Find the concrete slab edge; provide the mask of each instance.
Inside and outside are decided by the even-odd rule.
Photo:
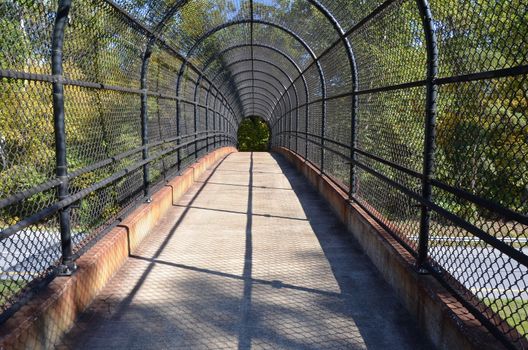
[[[80,313],[86,309],[109,280],[125,262],[129,254],[133,252],[157,222],[178,199],[183,196],[199,177],[216,162],[237,150],[232,147],[223,147],[204,156],[152,195],[152,202],[142,204],[77,260],[78,269],[71,277],[57,277],[3,324],[0,327],[0,349],[10,350],[15,349],[49,349],[54,347],[73,326]]]
[[[365,252],[385,279],[396,292],[400,300],[418,322],[419,326],[439,349],[480,349],[504,349],[503,345],[446,289],[431,275],[418,274],[413,265],[414,259],[393,237],[380,226],[364,211],[358,206],[350,202],[346,193],[325,175],[321,175],[319,170],[296,153],[286,148],[275,148],[274,151],[282,155],[299,170],[329,203],[333,210],[359,243]]]

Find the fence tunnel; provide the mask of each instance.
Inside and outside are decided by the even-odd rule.
[[[528,297],[528,98],[528,33],[526,1],[377,0],[373,1],[318,0],[203,0],[53,0],[47,1],[5,0],[0,5],[0,232],[2,254],[0,300],[3,321],[21,307],[34,287],[58,274],[70,274],[78,257],[132,208],[198,159],[221,146],[236,146],[240,122],[253,116],[269,125],[271,149],[288,148],[329,178],[412,255],[417,271],[433,275],[504,345],[520,348],[526,344]]]

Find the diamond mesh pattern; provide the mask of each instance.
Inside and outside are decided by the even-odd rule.
[[[67,17],[62,54],[63,74],[51,75],[52,41],[58,1],[7,0],[0,3],[0,233],[1,260],[0,304],[6,318],[35,285],[53,275],[61,259],[58,211],[63,209],[57,194],[55,133],[59,133],[54,113],[64,106],[69,196],[77,196],[69,209],[74,252],[79,254],[155,187],[213,149],[236,143],[237,126],[243,118],[257,116],[267,120],[272,130],[271,146],[290,148],[309,161],[343,189],[416,257],[418,266],[429,270],[503,342],[521,348],[526,346],[528,220],[528,99],[528,33],[525,1],[465,1],[421,0],[351,1],[202,0],[198,1],[156,0],[74,0]],[[64,85],[64,102],[53,100],[53,89]]]

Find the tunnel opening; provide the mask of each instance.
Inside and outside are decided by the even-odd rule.
[[[268,123],[263,119],[257,116],[251,116],[243,119],[239,125],[237,133],[237,140],[238,150],[244,152],[252,152],[265,151],[269,150],[269,145],[271,134]]]

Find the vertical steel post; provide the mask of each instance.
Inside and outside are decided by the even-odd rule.
[[[218,121],[219,129],[221,133],[217,142],[218,143],[218,147],[221,147],[222,143],[222,134],[224,130],[223,129],[224,125],[223,124],[223,118],[222,118],[224,111],[225,107],[223,98],[221,98],[220,101],[218,116]]]
[[[209,107],[210,109],[209,102],[209,97],[211,94],[212,84],[209,83],[209,87],[208,87],[205,100],[206,104],[205,126],[205,128],[207,133],[206,136],[206,150],[208,154],[210,149],[209,132],[210,134],[209,125],[209,118],[210,112]],[[214,128],[213,131],[214,133]]]
[[[227,140],[225,135],[227,135],[229,131],[229,125],[227,117],[224,120],[224,135],[225,133],[224,137],[223,145],[224,147],[227,143]]]
[[[284,115],[282,112],[282,107],[281,109],[281,117],[279,121],[279,132],[281,136],[280,139],[280,143],[281,147],[285,147],[286,145],[286,140],[284,137],[284,128],[285,130],[284,123]],[[284,100],[283,101],[284,103]]]
[[[290,85],[293,89],[295,96],[295,101],[296,105],[295,110],[295,135],[294,133],[295,152],[298,153],[298,133],[297,135],[298,128],[298,117],[299,112],[298,108],[299,104],[299,99],[298,92],[293,80],[292,81],[290,77]],[[292,120],[290,124],[290,132],[293,133],[293,117]]]
[[[287,145],[287,136],[285,135],[286,127],[286,108],[287,110],[285,99],[283,99],[282,102],[284,105],[284,113],[282,110],[281,113],[282,116],[280,121],[281,133],[281,146],[285,147],[286,149]]]
[[[182,116],[181,103],[179,99],[176,102],[176,133],[178,137],[182,136],[181,133],[181,118]],[[177,79],[176,90],[176,94],[179,98],[181,82],[183,77],[185,65],[187,61],[184,61],[179,71]],[[181,170],[181,148],[177,148],[177,172],[179,173]],[[181,143],[181,139],[179,137],[176,142],[178,146]]]
[[[222,106],[222,111],[220,116],[222,119],[221,118],[222,130],[222,136],[220,144],[220,147],[224,145],[224,142],[225,140],[223,136],[225,134],[226,130],[226,119],[224,114],[226,113],[226,103],[224,100]]]
[[[221,145],[222,140],[223,124],[222,115],[224,108],[224,103],[223,99],[220,99],[220,103],[218,113],[218,119],[217,123],[219,130],[221,133],[217,141],[217,147],[220,147]]]
[[[358,177],[356,164],[357,156],[356,150],[357,148],[358,122],[357,118],[358,104],[358,98],[357,91],[358,81],[357,76],[353,76],[353,90],[351,108],[351,125],[350,154],[349,177],[349,199],[352,200],[356,194],[357,188],[357,179]]]
[[[215,93],[214,97],[213,108],[213,132],[214,130],[212,148],[213,150],[216,149],[216,136],[217,126],[216,122],[217,110],[217,105],[218,97],[216,93]]]
[[[286,122],[287,122],[288,131],[287,135],[288,139],[288,149],[292,150],[291,149],[291,140],[292,134],[291,136],[292,126],[292,111],[293,107],[290,94],[288,90],[290,88],[288,87],[284,87],[288,98],[288,104],[289,106],[287,114],[288,114],[288,118]]]
[[[140,115],[141,121],[141,134],[143,150],[142,151],[142,155],[143,161],[149,157],[148,142],[148,106],[147,83],[148,66],[152,52],[152,48],[154,41],[152,37],[147,44],[142,60],[141,73],[140,79],[141,97]],[[150,202],[149,192],[150,194],[149,167],[149,163],[143,164],[143,191],[147,201]]]
[[[299,118],[299,101],[297,93],[296,94],[296,103],[297,105],[295,111],[295,151],[298,155],[299,151],[298,146],[298,140],[299,136],[297,132],[298,132],[298,130],[299,124],[298,126]]]
[[[224,139],[223,135],[225,134],[226,123],[226,119],[225,114],[227,110],[225,98],[224,100],[223,95],[220,101],[221,101],[219,108],[218,118],[218,122],[221,134],[220,134],[218,142],[220,148],[223,145]]]
[[[217,125],[219,132],[217,139],[216,137],[215,146],[216,148],[221,147],[222,143],[223,127],[223,119],[221,118],[221,114],[223,111],[223,104],[221,101],[221,105],[220,103],[218,113]]]
[[[437,92],[438,88],[435,80],[437,76],[438,68],[438,51],[436,39],[433,27],[433,20],[429,5],[427,0],[416,0],[420,13],[425,36],[427,55],[426,96],[425,122],[423,162],[422,196],[425,201],[430,201],[432,196],[432,191],[431,180],[433,176],[434,170],[435,136],[436,132],[436,108]],[[430,225],[430,218],[431,210],[427,205],[422,203],[421,208],[420,231],[419,236],[418,255],[416,263],[419,272],[423,273],[427,272],[426,265],[428,254],[428,249]]]
[[[321,158],[320,165],[320,169],[322,175],[324,172],[324,160],[325,148],[326,114],[326,106],[327,108],[326,101],[326,84],[324,74],[321,66],[319,61],[315,64],[317,64],[319,71],[321,83],[322,104],[321,123],[321,141],[320,158]]]
[[[356,148],[357,150],[358,126],[358,96],[357,94],[359,82],[358,75],[358,71],[354,54],[349,42],[347,38],[342,33],[344,44],[346,47],[349,60],[352,78],[352,89],[353,91],[351,105],[351,118],[350,151],[349,183],[349,200],[353,199],[357,190],[357,184],[358,178],[356,162],[357,158]],[[342,29],[338,27],[341,31],[343,33]]]
[[[350,66],[352,82],[352,91],[353,89],[351,108],[351,132],[350,155],[351,163],[350,161],[349,195],[351,200],[356,190],[356,184],[357,178],[355,160],[356,160],[357,132],[357,90],[358,82],[356,60],[352,48],[344,30],[339,23],[339,22],[325,6],[317,0],[311,0],[310,2],[314,4],[331,22],[336,32],[338,32],[344,47],[346,50],[347,56]]]
[[[71,6],[71,0],[60,0],[58,6],[52,36],[51,66],[53,78],[53,104],[54,126],[56,165],[56,175],[60,182],[57,193],[59,201],[69,197],[69,189],[66,136],[65,121],[64,91],[63,76],[63,49],[65,28],[67,24],[68,16]],[[71,275],[76,268],[72,256],[71,219],[71,206],[66,206],[59,211],[59,221],[61,241],[61,263],[57,271],[59,275]]]
[[[251,62],[251,88],[252,98],[251,102],[252,106],[252,117],[255,113],[255,100],[254,102],[255,94],[255,87],[254,64],[254,46],[253,48],[254,39],[253,35],[254,31],[254,15],[253,0],[249,0],[250,10],[250,40]]]
[[[308,134],[309,130],[308,129],[309,115],[310,107],[308,103],[309,103],[309,93],[307,88],[306,91],[306,98],[305,105],[306,103],[305,112],[305,159],[306,161],[308,158]]]
[[[225,131],[224,142],[224,146],[227,146],[228,142],[228,138],[227,138],[229,134],[230,130],[230,122],[229,118],[226,117],[225,124]],[[229,115],[229,111],[226,111],[228,115]]]
[[[156,100],[156,110],[158,125],[158,129],[159,139],[160,141],[164,139],[164,134],[167,133],[163,131],[161,116],[160,107],[160,103],[161,99],[158,97]],[[166,166],[165,157],[161,157],[161,158],[163,177],[164,180],[167,180],[167,170]],[[160,82],[160,69],[157,69],[156,76],[156,86],[159,90]]]
[[[199,104],[198,98],[198,94],[200,89],[200,85],[202,76],[200,75],[195,85],[194,94],[194,119],[193,123],[194,133],[194,160],[196,161],[198,158],[198,154],[197,137],[198,139],[197,131],[198,109],[198,102]]]
[[[224,127],[225,132],[224,141],[224,146],[228,145],[227,144],[227,136],[229,133],[229,127],[230,121],[228,117],[229,116],[229,112],[226,108],[226,117],[224,122],[225,124],[225,129]]]
[[[284,94],[281,98],[281,103],[279,103],[280,112],[281,118],[280,116],[280,121],[281,127],[280,125],[281,131],[281,145],[282,147],[286,147],[286,138],[285,134],[286,128],[286,119],[287,109]],[[283,108],[282,104],[283,106],[284,104],[284,110]]]
[[[228,130],[229,120],[228,118],[229,112],[227,108],[227,101],[225,101],[226,105],[224,113],[225,113],[224,120],[224,132],[223,141],[223,145],[224,147],[227,143],[226,135],[228,134]]]

